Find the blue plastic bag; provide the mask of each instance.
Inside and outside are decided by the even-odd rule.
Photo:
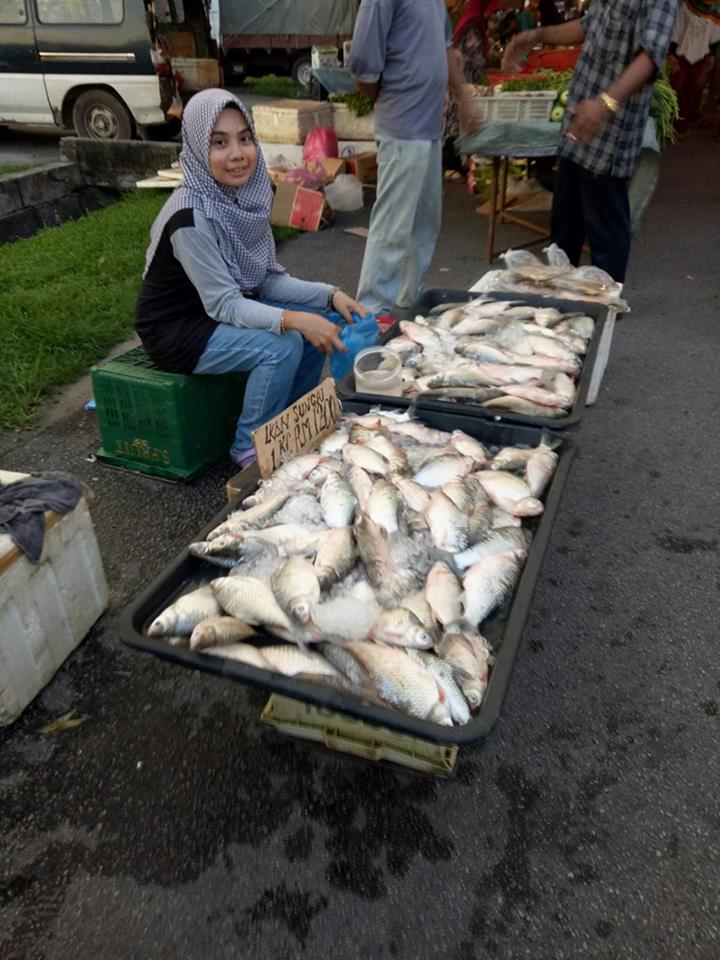
[[[324,315],[329,319],[342,327],[340,334],[340,339],[347,348],[347,354],[336,350],[330,357],[330,370],[334,380],[340,380],[352,372],[354,359],[358,352],[377,343],[380,337],[380,330],[374,315],[369,313],[363,318],[353,312],[354,324],[347,324],[339,313],[331,312]]]

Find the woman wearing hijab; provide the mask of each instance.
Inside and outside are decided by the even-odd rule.
[[[333,309],[352,323],[352,310],[363,316],[367,312],[353,299],[334,286],[291,278],[277,261],[269,220],[272,198],[270,182],[248,111],[239,99],[223,89],[210,89],[195,94],[186,106],[183,117],[183,144],[180,159],[184,183],[174,191],[154,222],[136,312],[136,329],[150,359],[163,371],[182,373],[218,374],[234,371],[248,372],[244,401],[229,456],[242,468],[254,460],[251,432],[318,384],[326,354],[345,349],[336,325],[319,314]]]

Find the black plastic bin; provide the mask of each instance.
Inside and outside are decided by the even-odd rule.
[[[394,405],[405,407],[416,405],[418,409],[438,410],[488,419],[498,422],[506,422],[560,430],[577,424],[583,415],[601,337],[609,309],[606,305],[574,300],[555,299],[533,294],[505,292],[483,293],[453,290],[430,290],[425,293],[414,306],[412,316],[426,314],[439,304],[467,302],[481,297],[498,300],[508,300],[540,307],[555,307],[565,313],[581,312],[595,319],[595,327],[583,361],[581,372],[576,385],[577,391],[575,402],[567,416],[559,418],[534,417],[509,411],[500,412],[487,409],[478,404],[450,400],[430,399],[425,395],[389,398],[384,396],[356,392],[354,374],[350,373],[336,384],[338,395],[344,398],[376,404],[390,401]],[[380,343],[384,344],[400,334],[399,320],[382,336]]]
[[[154,618],[178,596],[215,577],[223,575],[222,571],[184,550],[120,617],[121,638],[130,646],[185,666],[217,674],[436,743],[461,744],[476,741],[486,736],[497,721],[508,684],[532,596],[570,465],[572,442],[566,435],[554,435],[559,457],[555,473],[543,497],[545,512],[526,526],[533,532],[532,544],[514,596],[483,626],[483,634],[491,644],[496,655],[485,697],[477,714],[464,726],[446,727],[410,716],[313,683],[254,668],[234,661],[172,646],[162,640],[145,636],[144,631]],[[467,417],[447,411],[417,410],[418,418],[429,426],[444,430],[460,429],[486,444],[502,446],[538,445],[542,431],[536,428],[493,422],[477,417]],[[196,539],[201,540],[258,485],[255,473],[248,486],[201,531]],[[365,413],[370,407],[365,402],[344,401],[344,412]],[[257,638],[264,643],[281,641],[259,630]]]

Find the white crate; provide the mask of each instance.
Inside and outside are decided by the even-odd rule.
[[[548,120],[556,99],[556,93],[552,91],[530,91],[525,93],[517,92],[498,92],[491,96],[472,96],[473,108],[478,119],[484,122],[539,122]]]
[[[46,515],[47,526],[42,556],[39,564],[35,565],[16,549],[6,533],[0,536],[0,726],[12,722],[50,680],[64,660],[79,643],[108,605],[108,590],[90,516],[85,502],[82,498],[73,511],[58,518],[54,513]],[[2,482],[10,482],[23,476],[0,471]]]
[[[374,127],[374,115],[373,111],[362,117],[358,117],[345,102],[334,102],[331,104],[332,110],[332,121],[338,140],[360,140],[373,141],[375,136]]]
[[[297,100],[288,99],[273,101],[267,104],[257,104],[252,107],[253,120],[257,136],[260,141],[278,143],[303,144],[309,132],[317,126],[332,126],[332,112],[330,103],[311,100]]]

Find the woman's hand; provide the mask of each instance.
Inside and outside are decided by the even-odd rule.
[[[365,308],[354,299],[342,291],[338,289],[333,293],[331,304],[334,309],[344,318],[347,323],[353,323],[352,312],[358,313],[363,318],[367,313],[367,309]]]
[[[515,35],[508,44],[505,50],[502,61],[502,69],[506,71],[515,71],[520,69],[519,63],[532,49],[539,42],[537,27]]]
[[[286,330],[296,330],[320,352],[326,355],[338,350],[347,353],[347,349],[341,340],[339,334],[340,330],[333,322],[313,313],[285,310],[284,317],[284,325]]]

